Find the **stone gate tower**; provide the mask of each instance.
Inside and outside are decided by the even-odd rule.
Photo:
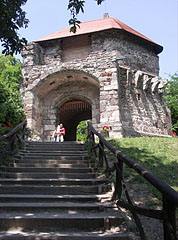
[[[159,76],[159,60],[158,55],[163,49],[161,46],[131,28],[113,17],[106,18],[82,23],[75,34],[71,33],[69,27],[63,30],[50,35],[28,44],[24,49],[22,53],[23,57],[23,83],[21,91],[29,127],[44,141],[49,141],[56,124],[62,122],[66,129],[66,140],[75,140],[76,128],[79,122],[88,119],[92,119],[93,126],[99,130],[105,125],[110,126],[110,137],[151,136],[169,135],[171,127],[170,110],[163,106],[162,89],[164,82]]]

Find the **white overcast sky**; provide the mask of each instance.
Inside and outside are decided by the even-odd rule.
[[[103,18],[104,12],[108,12],[110,17],[115,17],[136,30],[164,47],[163,52],[159,54],[160,60],[160,76],[163,78],[168,78],[167,74],[174,74],[177,70],[177,57],[178,53],[177,48],[177,0],[106,0],[101,6],[97,6],[95,0],[86,0],[85,9],[85,13],[78,16],[81,21],[86,21]],[[27,14],[27,17],[30,21],[28,28],[20,30],[20,35],[27,38],[28,41],[36,40],[51,33],[64,29],[68,26],[68,21],[70,17],[70,13],[67,9],[68,0],[28,0],[24,7],[23,7]]]

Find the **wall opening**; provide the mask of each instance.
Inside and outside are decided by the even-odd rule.
[[[77,127],[80,122],[84,120],[92,119],[92,108],[91,104],[86,101],[77,99],[73,99],[64,103],[59,109],[58,114],[58,122],[63,124],[66,130],[65,139],[65,141],[76,141],[76,133]]]

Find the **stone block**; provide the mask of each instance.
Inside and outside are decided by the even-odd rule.
[[[110,112],[116,111],[120,108],[119,107],[118,105],[114,106],[106,106],[106,111],[108,112],[112,111]],[[110,114],[110,113],[109,112],[109,114]]]
[[[113,85],[104,86],[104,91],[117,90],[118,89],[118,85],[116,84],[111,84]]]
[[[54,130],[55,128],[55,126],[53,125],[44,125],[44,129],[45,131],[50,130]]]
[[[102,123],[108,123],[108,117],[102,118],[101,116],[100,121]]]
[[[123,136],[122,132],[120,131],[122,130],[118,131],[120,130],[116,131],[112,131],[109,133],[109,137],[112,138],[122,138]]]

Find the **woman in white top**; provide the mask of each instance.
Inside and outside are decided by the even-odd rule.
[[[55,129],[52,136],[55,142],[59,142],[60,126],[59,124]]]

